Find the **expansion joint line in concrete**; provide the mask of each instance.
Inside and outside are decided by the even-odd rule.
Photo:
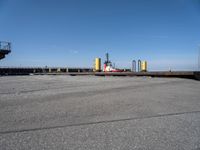
[[[175,113],[163,114],[148,116],[140,117],[128,118],[120,119],[110,120],[106,120],[94,122],[81,123],[73,124],[62,125],[46,127],[36,128],[24,129],[5,131],[0,131],[0,136],[4,134],[8,134],[17,133],[25,132],[38,131],[52,129],[56,129],[68,127],[82,126],[91,125],[106,123],[110,123],[126,121],[137,120],[148,119],[153,118],[157,118],[171,116],[175,116],[187,114],[191,114],[200,113],[200,111],[192,111],[190,112],[181,112]]]

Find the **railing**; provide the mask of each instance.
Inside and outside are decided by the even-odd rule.
[[[9,42],[0,41],[0,51],[11,51],[11,43]]]

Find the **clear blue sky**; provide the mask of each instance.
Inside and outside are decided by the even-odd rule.
[[[106,52],[110,52],[111,61],[115,63],[117,67],[131,67],[131,60],[136,59],[147,60],[149,70],[167,70],[170,68],[173,70],[197,70],[198,58],[198,47],[200,44],[200,0],[0,0],[0,40],[8,41],[12,41],[12,53],[4,59],[0,61],[0,66],[52,66],[85,67],[92,67],[94,57],[101,57],[104,62]]]

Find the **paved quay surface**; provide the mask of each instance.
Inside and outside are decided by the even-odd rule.
[[[72,149],[117,150],[128,150],[132,149],[139,150],[146,150],[150,149],[163,150],[200,150],[200,82],[195,80],[172,78],[127,77],[106,77],[84,76],[47,76],[14,76],[0,77],[0,149],[5,150],[14,150],[31,149],[35,150],[42,149]]]

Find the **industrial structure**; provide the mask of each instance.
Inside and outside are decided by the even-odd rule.
[[[0,41],[0,59],[6,58],[5,57],[5,55],[9,54],[11,51],[11,43],[9,42]]]
[[[103,66],[103,71],[101,68],[101,58],[95,58],[94,64],[94,68],[93,71],[96,72],[102,72],[100,71],[107,72],[125,72],[127,71],[123,69],[119,69],[115,68],[115,65],[112,65],[112,63],[110,59],[109,60],[109,55],[110,54],[106,53],[106,59]],[[147,61],[144,61],[138,60],[138,72],[147,72]],[[136,62],[134,59],[132,62],[132,66],[131,70],[132,72],[136,72]]]
[[[147,61],[144,61],[138,60],[138,72],[147,72]]]
[[[95,58],[94,67],[93,71],[96,72],[100,72],[101,70],[101,58]]]
[[[115,68],[112,64],[112,63],[109,59],[109,55],[110,54],[106,53],[106,59],[104,63],[104,67],[103,71],[106,72],[123,72],[123,70]]]
[[[154,72],[149,72],[147,68],[147,61],[141,60],[135,61],[137,60],[132,60],[132,65],[131,69],[119,69],[115,68],[115,64],[114,66],[109,58],[109,54],[107,52],[106,54],[106,58],[102,69],[101,62],[101,58],[95,58],[94,64],[94,68],[78,68],[58,67],[7,67],[0,67],[0,76],[11,75],[63,75],[70,75],[74,76],[79,75],[84,75],[105,76],[139,76],[160,77],[174,77],[187,78],[200,80],[200,72],[190,71],[166,71],[160,72],[162,71]],[[6,58],[5,57],[5,55],[9,54],[11,51],[11,43],[9,42],[0,42],[0,59]]]

